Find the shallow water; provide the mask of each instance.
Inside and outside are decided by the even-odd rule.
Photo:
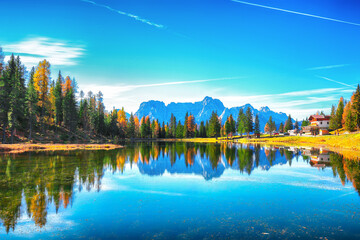
[[[135,145],[129,145],[122,149],[106,151],[81,151],[46,153],[29,153],[17,155],[0,155],[0,239],[30,238],[37,239],[59,238],[68,239],[80,238],[107,239],[115,238],[130,239],[272,239],[282,238],[289,239],[304,238],[323,239],[351,239],[360,238],[360,163],[320,149],[274,148],[228,144],[159,143],[144,143]]]

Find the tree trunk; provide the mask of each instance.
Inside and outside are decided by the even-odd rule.
[[[4,123],[3,128],[3,136],[2,143],[5,144],[6,142],[6,129],[7,125],[8,124]]]

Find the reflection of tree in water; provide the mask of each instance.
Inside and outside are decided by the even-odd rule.
[[[343,185],[345,185],[345,183],[350,181],[359,194],[360,196],[360,162],[356,160],[347,159],[343,158],[344,157],[340,155],[335,153],[331,153],[330,156],[330,161],[334,176],[334,177],[339,176],[340,179]]]
[[[245,172],[250,175],[254,168],[267,163],[262,160],[267,159],[271,166],[276,163],[275,157],[285,159],[291,164],[292,159],[299,154],[288,149],[265,148],[263,151],[259,145],[249,146],[228,143],[220,144],[180,143],[140,143],[135,146],[131,145],[121,149],[106,151],[83,151],[48,153],[12,155],[0,155],[0,218],[6,230],[14,229],[21,214],[21,207],[23,203],[26,207],[26,213],[39,228],[45,226],[49,206],[54,205],[57,213],[61,207],[65,209],[72,204],[74,197],[74,187],[78,186],[80,192],[83,188],[89,191],[93,189],[101,191],[101,181],[106,169],[115,172],[124,172],[126,163],[135,164],[139,161],[143,164],[149,164],[153,161],[158,161],[161,157],[165,161],[170,161],[170,166],[174,165],[180,158],[184,157],[186,167],[191,168],[196,164],[195,159],[210,163],[209,168],[216,170],[223,157],[227,167],[238,167],[241,173]],[[330,153],[330,163],[335,177],[339,177],[342,183],[351,182],[358,192],[360,188],[360,165],[358,161],[344,159],[341,155]],[[304,161],[309,162],[309,158],[303,155]],[[313,149],[312,155],[317,152]],[[280,154],[276,156],[278,150]]]
[[[238,163],[240,172],[244,172],[245,171],[250,175],[253,168],[253,151],[252,149],[247,147],[243,147],[243,145],[241,145],[238,149]]]
[[[270,166],[273,166],[273,163],[275,159],[276,154],[276,150],[270,148],[266,148],[265,150],[265,154],[270,164]]]

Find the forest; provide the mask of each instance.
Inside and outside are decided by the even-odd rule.
[[[75,78],[62,75],[60,70],[55,81],[51,77],[51,64],[45,59],[28,72],[22,63],[20,57],[12,55],[7,63],[3,63],[4,55],[0,47],[0,138],[2,143],[27,142],[48,142],[65,143],[69,142],[84,143],[95,142],[99,143],[110,142],[118,142],[122,139],[140,139],[214,137],[240,135],[260,134],[261,132],[270,133],[277,131],[282,133],[295,128],[299,130],[299,121],[293,121],[290,115],[285,123],[280,123],[278,129],[271,116],[264,129],[259,129],[259,116],[253,116],[250,108],[240,110],[236,121],[231,114],[223,125],[218,113],[214,112],[207,121],[196,124],[194,115],[187,113],[184,119],[176,119],[173,114],[168,122],[160,122],[147,116],[140,119],[132,113],[128,119],[124,108],[118,109],[106,110],[103,101],[103,95],[101,91],[96,94],[90,91],[86,94],[78,88]],[[350,100],[345,102],[342,97],[337,107],[333,106],[331,114],[330,129],[334,130],[342,128],[351,131],[360,128],[360,90],[359,85]],[[309,124],[309,120],[302,120],[301,127]]]

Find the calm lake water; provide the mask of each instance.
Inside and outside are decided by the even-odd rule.
[[[72,239],[76,238],[109,239],[115,238],[132,239],[282,239],[310,238],[315,239],[360,239],[360,162],[346,159],[337,154],[318,149],[274,148],[228,144],[158,143],[141,143],[116,150],[106,151],[81,151],[46,153],[29,153],[17,155],[0,155],[0,239],[46,239],[53,238]]]

